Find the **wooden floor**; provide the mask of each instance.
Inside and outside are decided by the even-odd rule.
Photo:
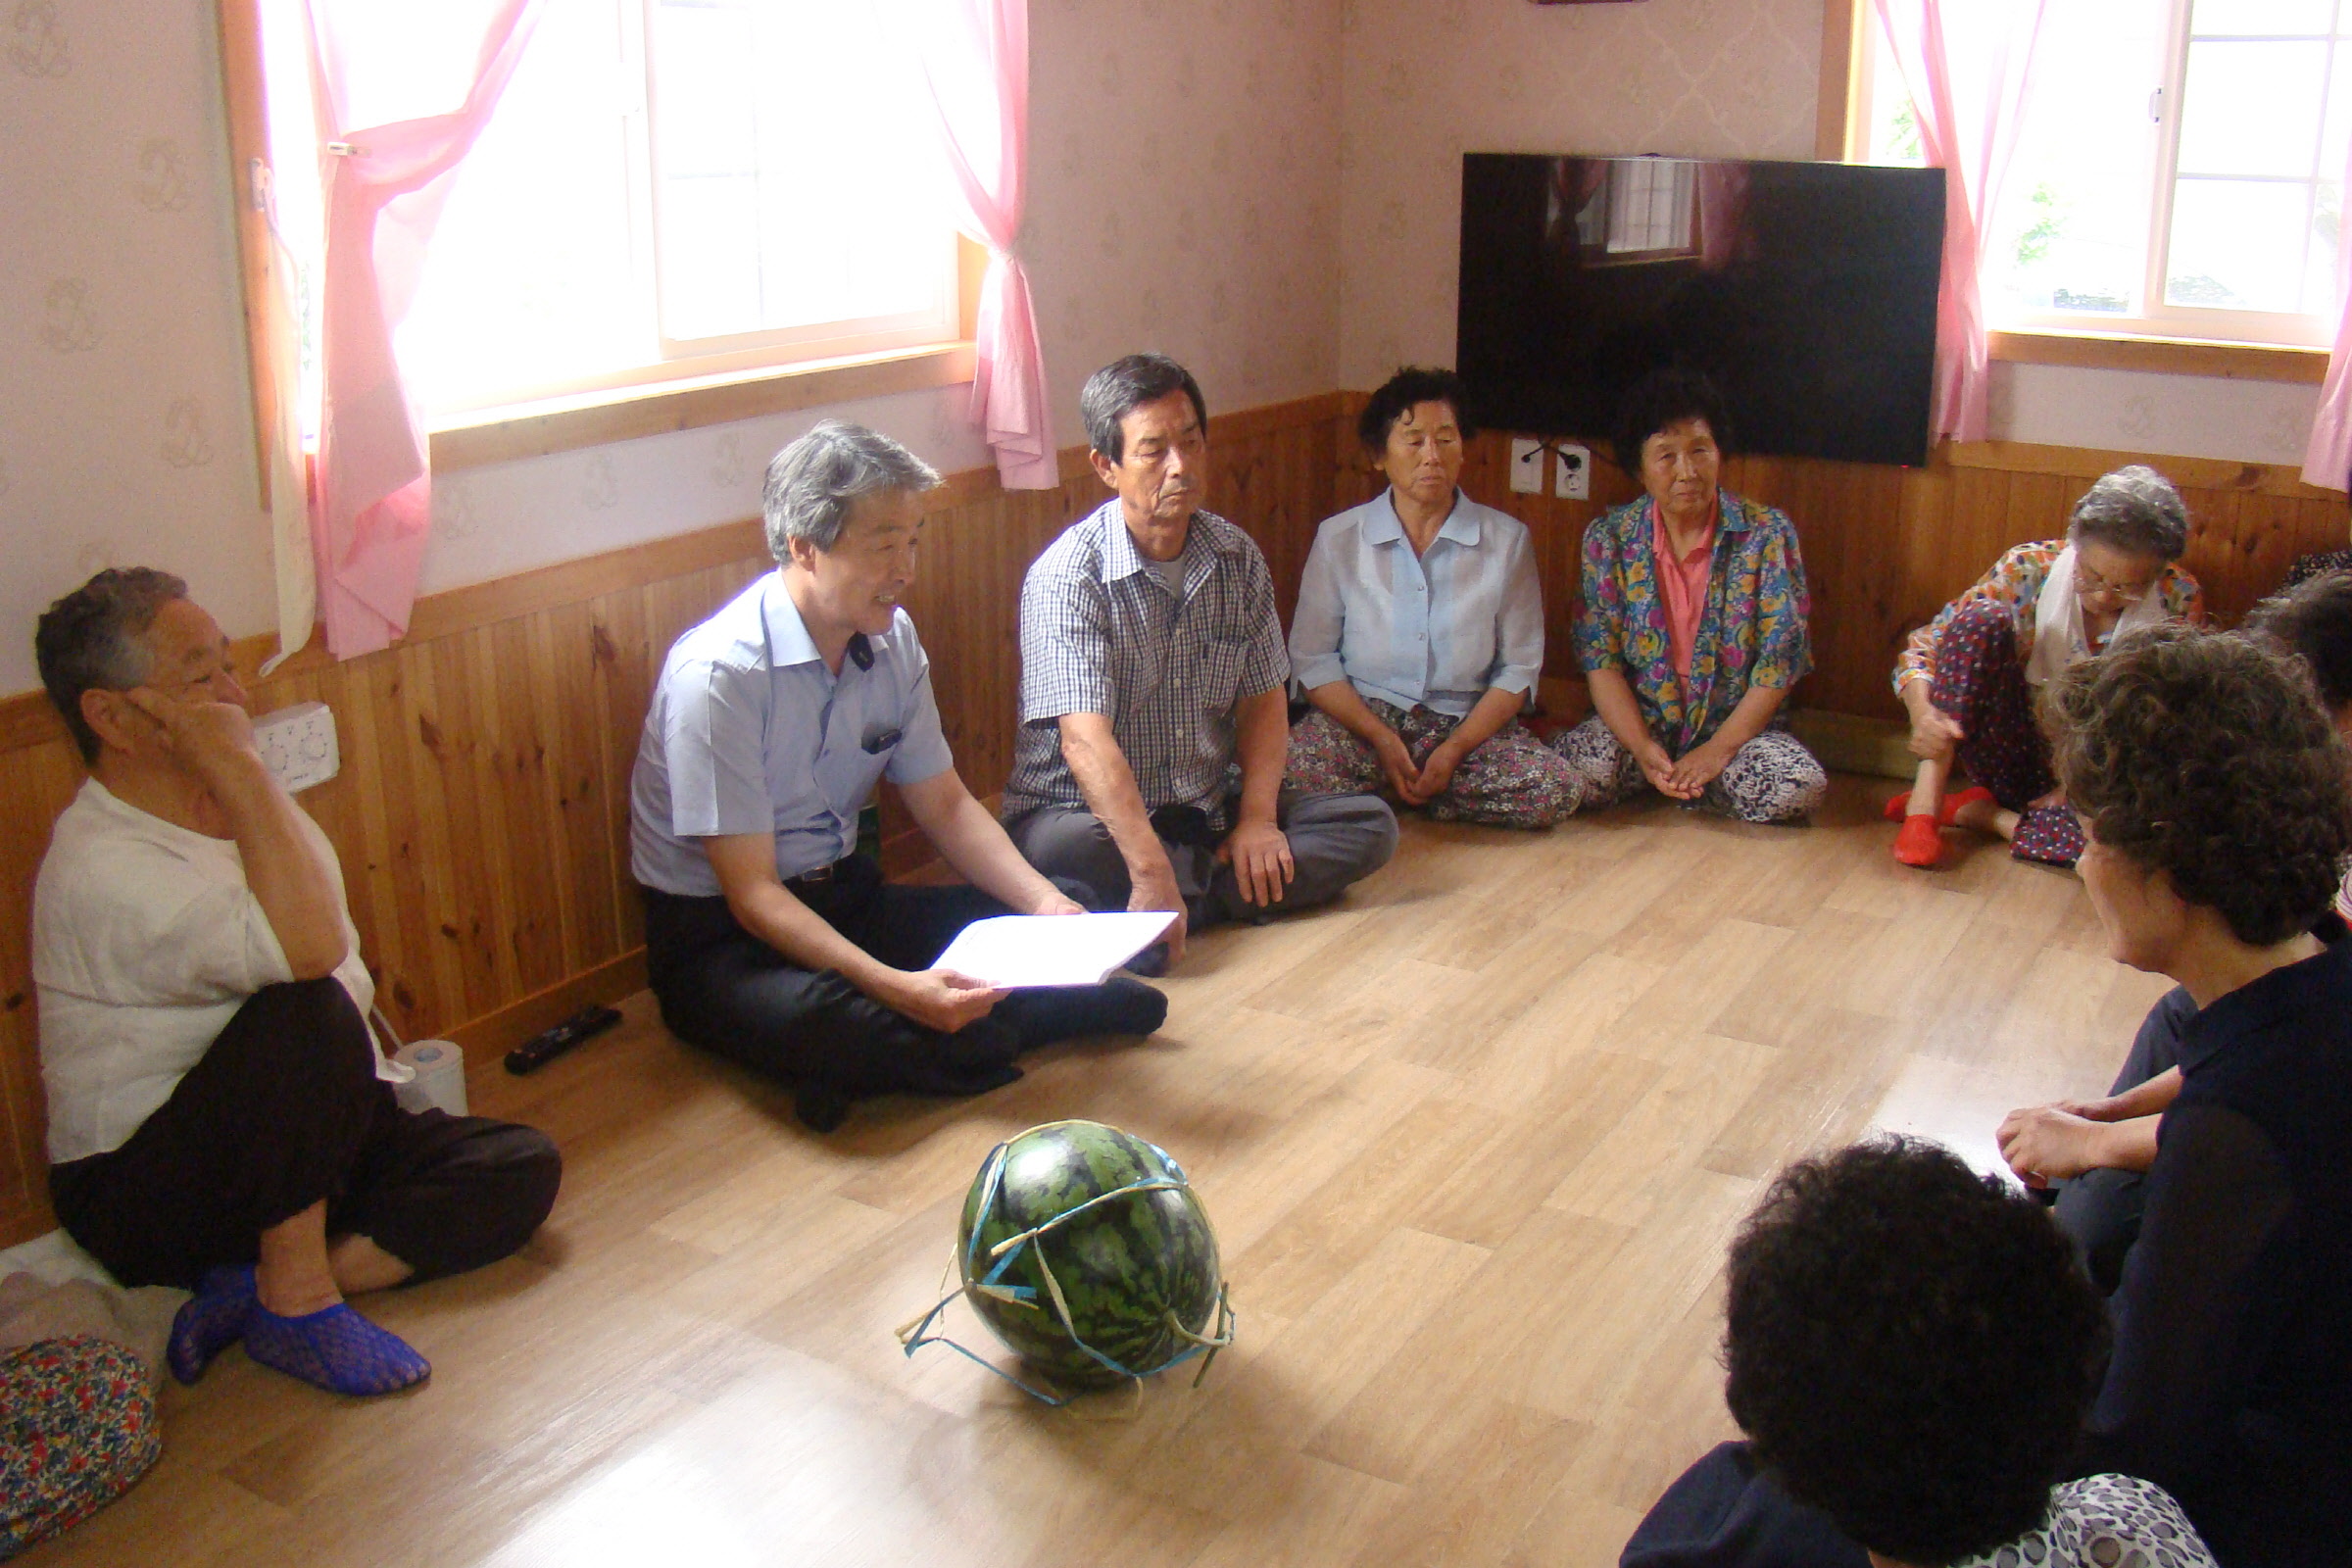
[[[779,1093],[676,1046],[638,997],[625,1026],[526,1081],[476,1073],[475,1108],[530,1119],[558,1136],[568,1169],[557,1215],[525,1255],[471,1277],[373,1299],[368,1309],[433,1359],[435,1378],[416,1394],[364,1404],[316,1394],[228,1353],[196,1390],[167,1393],[167,1455],[127,1499],[27,1563],[901,1565],[1610,1564],[1646,1504],[1680,1467],[1729,1431],[1716,1360],[1723,1244],[1771,1172],[1790,1155],[1889,1125],[1938,1136],[1984,1163],[1997,1115],[2015,1102],[2102,1088],[2162,982],[2110,963],[2078,882],[1978,844],[1958,868],[1931,876],[1893,866],[1876,805],[1892,786],[1840,777],[1823,823],[1807,831],[1729,825],[1652,802],[1533,836],[1409,823],[1399,860],[1330,911],[1196,941],[1159,1037],[1038,1056],[1023,1083],[974,1102],[868,1106],[827,1141],[802,1131]],[[904,1359],[891,1332],[938,1297],[961,1195],[990,1146],[1025,1125],[1069,1115],[1106,1120],[1161,1143],[1186,1163],[1221,1235],[1241,1334],[1198,1392],[1182,1377],[1051,1411],[943,1348]]]

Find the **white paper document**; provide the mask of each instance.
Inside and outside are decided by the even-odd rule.
[[[1001,916],[976,921],[964,928],[934,963],[1002,989],[1098,984],[1161,936],[1175,919],[1170,911],[1034,916]]]

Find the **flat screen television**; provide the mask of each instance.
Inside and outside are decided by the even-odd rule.
[[[1623,393],[1652,368],[1673,363],[1708,372],[1725,394],[1739,450],[1896,465],[1921,465],[1927,451],[1944,203],[1942,171],[1785,162],[1738,162],[1475,153],[1464,155],[1456,367],[1469,385],[1475,423],[1536,434],[1604,439],[1613,432]]]

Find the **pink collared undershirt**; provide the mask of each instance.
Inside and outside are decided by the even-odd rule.
[[[1687,678],[1690,671],[1695,634],[1704,612],[1713,547],[1719,523],[1711,523],[1699,545],[1679,560],[1675,558],[1663,520],[1653,514],[1653,563],[1668,625],[1671,660],[1678,674]]]

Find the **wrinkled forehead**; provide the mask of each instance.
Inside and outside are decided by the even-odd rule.
[[[896,544],[920,531],[924,518],[923,495],[918,491],[892,488],[870,492],[853,500],[834,548]]]
[[[227,637],[213,616],[192,601],[182,597],[165,603],[159,610],[139,640],[161,668],[193,667],[217,664],[229,646]]]
[[[1130,409],[1120,419],[1122,435],[1130,447],[1140,442],[1177,440],[1200,432],[1200,419],[1189,395],[1181,387],[1167,394]]]

